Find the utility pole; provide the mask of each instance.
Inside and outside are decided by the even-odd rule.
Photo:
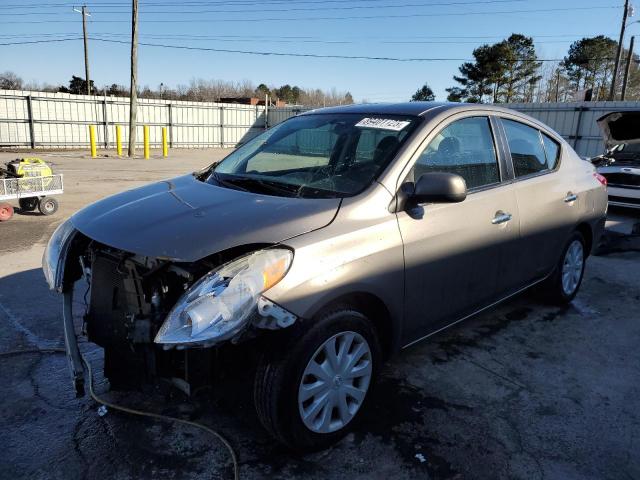
[[[138,36],[137,32],[138,2],[137,0],[132,0],[132,30],[131,53],[131,71],[130,94],[130,108],[129,131],[129,137],[128,156],[131,157],[135,156],[137,108],[137,50]]]
[[[617,50],[612,78],[608,100],[611,101],[615,100],[615,91],[617,80],[617,75],[620,63],[622,51],[622,47],[627,20],[627,17],[629,13],[629,0],[625,0],[624,10],[623,15],[620,34]]]
[[[88,44],[86,18],[91,15],[87,11],[86,4],[80,9],[82,10],[72,9],[76,12],[82,14],[83,35],[84,43],[84,53],[85,69],[86,91],[87,95],[91,95],[91,87],[89,69]]]
[[[630,73],[631,65],[633,61],[633,56],[634,44],[635,36],[632,36],[630,40],[630,44],[628,56],[623,83],[621,95],[621,101],[625,100],[626,93],[628,82],[628,78]]]

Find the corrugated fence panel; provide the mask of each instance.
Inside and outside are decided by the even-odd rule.
[[[27,146],[34,143],[36,147],[59,148],[87,147],[89,143],[89,125],[95,125],[98,147],[114,148],[116,139],[116,126],[120,126],[121,138],[124,147],[128,142],[129,99],[120,97],[105,97],[42,92],[10,91],[0,91],[0,146]],[[149,126],[149,139],[152,147],[160,147],[163,127],[167,127],[170,146],[177,148],[233,147],[261,132],[265,127],[264,106],[233,104],[138,99],[136,146],[143,146],[143,126]],[[28,110],[31,101],[31,116]],[[31,124],[33,128],[33,140],[31,134]]]
[[[88,125],[95,125],[99,147],[115,147],[116,125],[120,125],[123,145],[128,143],[129,98],[105,97],[54,93],[0,90],[0,146],[30,146],[56,148],[86,147],[89,143]],[[143,141],[143,125],[149,125],[151,146],[157,147],[161,144],[162,127],[167,127],[170,145],[175,148],[232,147],[247,141],[264,130],[265,124],[270,127],[310,109],[299,107],[269,108],[266,120],[264,107],[238,104],[231,104],[139,99],[136,144],[141,146]],[[583,156],[594,156],[603,152],[603,146],[596,120],[608,112],[620,110],[640,110],[640,102],[580,102],[571,103],[507,104],[503,106],[526,113],[548,125],[560,134]],[[310,150],[323,151],[322,140],[317,138],[312,141],[308,139],[296,139],[296,143]]]
[[[6,122],[0,122],[0,139],[7,139],[7,142],[18,145],[28,145],[30,140],[28,107],[26,98],[16,98],[5,96],[0,96],[0,119],[6,119]]]

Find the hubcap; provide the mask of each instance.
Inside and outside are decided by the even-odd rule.
[[[562,275],[562,284],[563,290],[566,295],[572,295],[575,291],[580,281],[583,269],[584,259],[584,253],[582,243],[575,239],[568,248],[563,262]]]
[[[336,334],[321,345],[312,356],[303,373],[298,393],[298,402],[299,412],[306,427],[317,433],[330,433],[341,429],[353,419],[364,401],[372,376],[372,358],[370,348],[366,340],[356,332],[349,331]]]

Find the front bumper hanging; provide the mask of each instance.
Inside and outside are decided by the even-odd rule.
[[[63,321],[65,345],[66,353],[74,389],[77,397],[81,397],[85,395],[84,382],[84,372],[73,320],[72,308],[73,292],[70,290],[63,292]]]

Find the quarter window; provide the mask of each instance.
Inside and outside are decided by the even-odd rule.
[[[549,169],[555,169],[559,156],[560,149],[558,143],[545,134],[543,132],[542,136],[545,150],[546,153],[547,165]]]
[[[502,121],[504,126],[510,151],[516,177],[520,177],[538,173],[548,169],[547,160],[540,136],[540,132],[536,129],[515,121],[503,119]]]
[[[430,141],[414,165],[412,173],[415,182],[422,174],[432,172],[446,172],[458,174],[464,178],[469,189],[476,188],[501,182],[497,158],[488,117],[472,117],[456,121],[447,126]]]

